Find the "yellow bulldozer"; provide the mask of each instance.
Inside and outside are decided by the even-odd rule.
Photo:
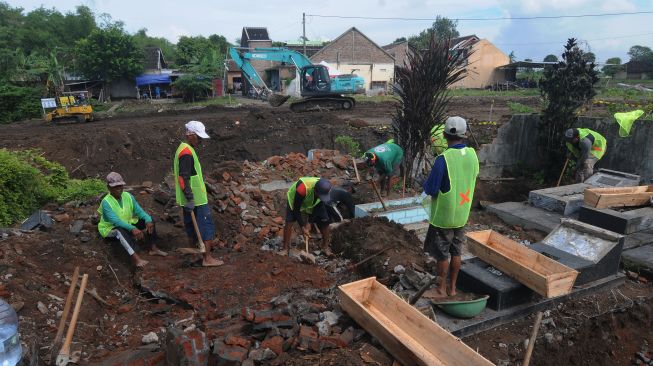
[[[42,106],[45,122],[53,122],[66,119],[74,119],[78,122],[88,122],[94,120],[93,106],[90,103],[90,94],[86,91],[82,91],[80,92],[64,92],[56,98],[47,98],[41,99]]]

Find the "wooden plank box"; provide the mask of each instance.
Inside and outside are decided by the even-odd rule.
[[[614,188],[589,188],[584,191],[584,203],[588,206],[597,208],[630,207],[648,205],[653,195],[653,186],[647,186],[626,187]]]
[[[525,285],[537,293],[547,298],[557,297],[570,293],[577,276],[578,272],[520,244],[492,230],[485,230],[466,233],[467,238],[472,239],[468,243],[468,247],[471,253],[486,262]]]
[[[466,345],[461,340],[442,328],[377,281],[372,277],[339,286],[339,297],[341,306],[356,322],[377,339],[391,355],[405,366],[419,365],[442,366],[459,366],[492,365],[492,363]]]

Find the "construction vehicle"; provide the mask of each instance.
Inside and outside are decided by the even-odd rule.
[[[356,75],[344,75],[330,76],[327,66],[319,64],[313,64],[305,55],[287,48],[280,47],[245,49],[231,47],[229,51],[230,56],[238,66],[251,85],[257,95],[261,95],[274,107],[282,106],[291,96],[277,94],[272,91],[258,74],[251,62],[255,60],[260,61],[272,61],[295,66],[298,74],[298,85],[302,99],[291,103],[290,109],[296,112],[326,109],[338,109],[349,110],[355,106],[355,99],[347,95],[365,93],[365,83],[363,78]]]
[[[41,99],[42,106],[45,122],[54,122],[58,120],[69,119],[74,119],[78,122],[87,122],[95,120],[92,106],[90,103],[90,93],[86,91],[79,91],[75,92],[64,92],[56,98],[49,98]]]

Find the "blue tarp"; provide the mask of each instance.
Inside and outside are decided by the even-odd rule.
[[[140,86],[154,84],[170,84],[171,80],[170,75],[164,74],[146,74],[135,77],[137,86]]]

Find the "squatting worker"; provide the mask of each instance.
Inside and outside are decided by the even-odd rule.
[[[466,146],[463,141],[467,128],[467,123],[463,118],[455,116],[447,119],[444,126],[444,135],[449,148],[436,158],[431,172],[423,187],[425,193],[431,197],[429,220],[429,226],[423,249],[437,260],[437,270],[440,280],[438,291],[442,296],[446,292],[451,296],[456,295],[456,283],[461,264],[461,246],[464,241],[464,227],[468,220],[475,187],[476,178],[479,172],[479,164],[475,150]],[[448,269],[450,277],[448,293],[446,286],[446,279]]]
[[[602,158],[606,151],[607,143],[605,137],[592,130],[584,128],[572,128],[565,131],[565,135],[566,145],[570,153],[577,158],[575,174],[577,182],[582,183],[592,175],[594,171],[594,165]]]
[[[183,216],[185,229],[189,239],[190,247],[194,246],[198,239],[196,235],[192,219],[191,212],[194,212],[200,234],[205,246],[202,265],[206,267],[223,265],[223,262],[212,257],[210,253],[215,237],[215,228],[208,202],[208,196],[203,178],[201,165],[194,149],[200,145],[200,138],[205,139],[209,138],[203,123],[198,121],[190,121],[185,125],[186,131],[186,142],[181,143],[175,153],[173,167],[177,204],[183,207]]]
[[[329,247],[329,225],[331,222],[331,218],[327,210],[326,204],[330,204],[330,192],[333,186],[328,179],[315,177],[302,177],[291,185],[287,192],[287,199],[288,203],[285,221],[283,242],[284,250],[290,253],[290,242],[292,234],[292,223],[296,221],[301,228],[305,237],[310,236],[310,224],[316,224],[322,236],[321,248],[327,256],[331,256],[332,253]],[[304,223],[303,214],[308,215],[308,224]]]
[[[385,196],[389,195],[391,188],[391,182],[392,178],[399,175],[399,167],[403,158],[404,152],[402,148],[391,140],[387,142],[377,146],[367,151],[364,156],[367,166],[374,167],[379,177],[378,183],[383,194]]]
[[[119,173],[111,172],[106,177],[107,186],[109,193],[104,196],[98,209],[100,220],[98,224],[98,231],[102,237],[115,242],[119,242],[129,255],[133,264],[138,268],[145,266],[149,261],[141,259],[134,249],[137,241],[143,241],[150,245],[149,254],[154,255],[167,256],[165,252],[159,250],[155,244],[157,237],[153,220],[139,205],[132,194],[124,191],[125,182]]]

